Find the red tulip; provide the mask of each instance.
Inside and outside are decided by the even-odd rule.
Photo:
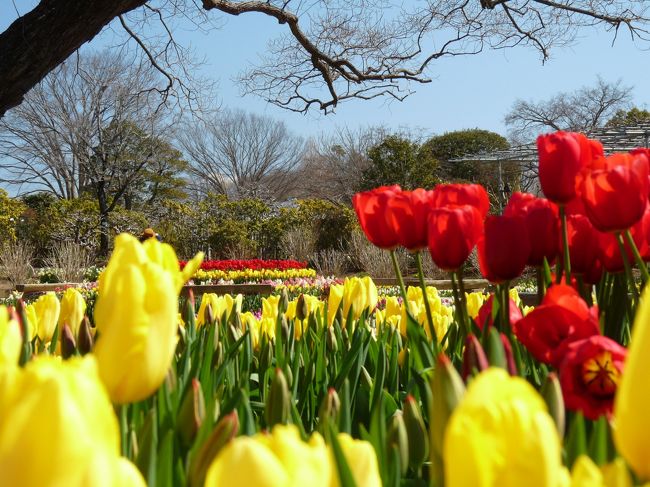
[[[477,326],[482,330],[487,323],[488,329],[493,325],[492,310],[494,295],[493,293],[483,304],[479,310],[476,320]],[[512,298],[509,298],[509,321],[511,326],[518,321],[523,318],[521,311]]]
[[[482,185],[476,184],[439,184],[433,190],[432,202],[435,207],[439,207],[451,205],[468,205],[476,207],[484,219],[489,210],[489,198],[485,189]]]
[[[481,215],[475,207],[467,205],[461,206],[450,206],[432,208],[429,214],[428,225],[428,245],[432,259],[437,266],[444,270],[451,271],[458,270],[466,260],[483,233],[483,220]]]
[[[558,215],[558,207],[548,199],[538,198],[531,194],[514,192],[504,210],[504,216],[521,216],[525,218],[531,247],[531,251],[526,264],[537,267],[542,265],[545,257],[550,265],[559,253],[560,223]]]
[[[586,172],[580,188],[580,192],[585,208],[585,212],[596,229],[605,232],[619,232],[631,227],[641,219],[648,201],[649,181],[650,171],[647,157],[640,153],[635,155],[629,154],[618,154],[596,161],[592,169]]]
[[[361,227],[370,242],[379,247],[385,249],[394,249],[398,244],[398,238],[393,227],[388,224],[386,217],[386,213],[389,202],[395,195],[401,192],[401,188],[396,185],[388,187],[380,187],[366,192],[358,193],[353,196],[352,202]]]
[[[596,335],[591,337],[571,343],[566,350],[566,355],[560,366],[560,382],[566,407],[571,410],[581,411],[586,418],[595,420],[604,415],[611,416],[614,399],[626,356],[628,350],[606,336]]]
[[[578,133],[559,131],[551,134],[540,135],[537,140],[537,144],[539,156],[539,178],[542,189],[546,197],[553,202],[560,204],[568,203],[576,194],[576,184],[579,172],[595,158],[603,155],[603,149],[600,143]]]
[[[593,268],[597,266],[599,255],[598,239],[600,234],[591,224],[588,218],[583,215],[567,215],[567,231],[572,272],[574,274],[579,274],[583,276],[593,275]],[[560,239],[558,238],[559,245],[561,245]]]
[[[466,337],[465,346],[463,353],[463,359],[461,375],[465,381],[470,376],[475,372],[473,371],[480,372],[490,367],[484,350],[481,344],[474,334],[470,334]]]
[[[427,224],[428,214],[432,206],[431,202],[432,192],[420,188],[412,191],[403,191],[395,193],[388,201],[386,209],[386,220],[388,224],[393,230],[400,245],[413,252],[427,247]]]
[[[609,233],[597,232],[598,237],[596,243],[599,254],[599,258],[608,272],[613,273],[622,272],[625,268],[616,235]],[[642,219],[630,229],[632,238],[641,254],[648,254],[648,244],[646,238],[647,233],[646,228],[647,222]],[[628,244],[626,239],[624,239],[624,247],[626,251],[627,260],[632,267],[634,264],[634,255],[632,250]]]
[[[484,223],[484,236],[478,241],[478,255],[481,272],[485,278],[492,282],[497,283],[513,279],[521,274],[528,260],[531,248],[525,218],[517,216],[488,216]]]
[[[537,360],[557,367],[561,361],[569,344],[581,339],[600,334],[598,315],[598,308],[594,306],[590,308],[573,287],[562,284],[549,287],[540,305],[523,318],[514,324],[513,329],[518,339],[530,352]]]

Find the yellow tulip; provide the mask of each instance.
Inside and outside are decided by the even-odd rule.
[[[454,411],[445,433],[443,448],[446,487],[513,487],[526,485],[530,487],[557,487],[562,476],[560,440],[552,419],[547,410],[543,400],[531,385],[523,379],[510,376],[504,369],[490,368],[477,376],[469,385],[465,397]]]
[[[207,305],[210,305],[214,318],[220,320],[221,320],[225,312],[228,316],[234,311],[238,313],[241,311],[243,297],[240,293],[234,298],[228,294],[221,296],[214,293],[207,293],[202,296],[201,302],[197,316],[197,326],[201,326],[206,323],[207,319],[206,313]]]
[[[59,319],[58,321],[60,329],[63,329],[63,325],[67,324],[70,328],[74,337],[77,338],[79,327],[85,315],[86,307],[86,303],[80,292],[73,288],[68,288],[64,293],[61,300],[61,306]]]
[[[36,310],[33,303],[25,306],[26,330],[27,340],[31,342],[36,336],[36,332],[38,323],[38,319],[36,314]]]
[[[632,335],[624,370],[617,389],[614,407],[614,418],[613,429],[615,444],[618,451],[642,480],[650,480],[650,416],[648,412],[650,408],[650,390],[648,386],[648,370],[650,370],[650,355],[648,351],[650,347],[650,286],[646,286],[637,310],[632,331]]]
[[[342,302],[343,298],[344,286],[339,284],[332,284],[329,289],[328,306],[328,326],[332,326],[338,310]]]
[[[60,303],[54,292],[48,292],[37,299],[33,304],[34,313],[36,324],[36,333],[43,343],[47,343],[51,341],[56,328],[60,312]]]
[[[378,469],[377,457],[374,449],[368,441],[357,440],[346,434],[339,434],[337,437],[351,471],[357,487],[380,487],[382,484]],[[333,481],[330,487],[338,487],[339,483],[337,474],[334,471]]]
[[[118,404],[139,401],[151,395],[161,384],[171,363],[177,342],[178,314],[178,296],[190,262],[181,273],[173,249],[153,238],[141,243],[132,235],[122,234],[116,238],[114,251],[105,270],[100,278],[94,316],[99,335],[94,351],[97,358],[100,375],[113,401]],[[200,265],[200,255],[191,260],[193,266]]]
[[[440,297],[436,289],[432,287],[427,287],[427,296],[432,316],[434,329],[439,343],[441,342],[450,324],[453,320],[453,311],[448,307],[443,305]],[[428,338],[431,339],[431,331],[428,324],[428,320],[422,290],[417,287],[409,287],[407,290],[407,301],[411,315],[423,328]],[[406,307],[402,305],[400,325],[400,332],[403,336],[407,336],[407,328]]]
[[[279,311],[279,307],[280,295],[272,295],[262,299],[262,317],[265,318],[272,319],[273,321],[277,320],[278,315]]]
[[[134,465],[120,457],[120,439],[118,423],[106,392],[99,379],[94,359],[90,356],[62,361],[57,358],[42,356],[28,363],[24,368],[0,368],[0,469],[3,485],[30,487],[60,486],[81,487],[90,485],[111,487],[126,486],[142,487],[146,484]]]
[[[633,484],[624,461],[620,457],[615,459],[612,463],[598,467],[587,455],[582,455],[576,459],[569,478],[568,474],[558,487],[632,487]]]
[[[0,368],[18,365],[22,346],[22,335],[19,323],[9,315],[8,309],[4,306],[0,304]]]
[[[205,487],[217,487],[233,485],[264,487],[309,485],[311,487],[329,487],[332,476],[332,467],[328,455],[328,451],[320,435],[314,434],[308,443],[302,441],[296,426],[291,426],[276,425],[270,434],[259,433],[252,437],[237,437],[220,451],[208,470],[205,483]]]
[[[479,311],[481,307],[487,299],[489,297],[485,293],[473,292],[471,293],[466,293],[466,304],[469,317],[476,319]]]

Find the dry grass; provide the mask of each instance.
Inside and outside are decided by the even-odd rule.
[[[45,261],[47,266],[55,269],[59,278],[64,282],[82,282],[86,269],[93,264],[93,258],[87,250],[74,242],[62,242],[54,246],[50,256]]]
[[[319,274],[325,276],[340,276],[344,275],[348,268],[349,258],[345,252],[334,249],[326,249],[315,253],[311,256],[310,260]]]
[[[18,242],[6,244],[0,249],[0,273],[14,285],[28,283],[34,277],[34,269],[32,265],[34,254],[32,247],[24,242],[18,241]]]
[[[361,232],[353,232],[350,244],[350,250],[354,263],[361,269],[373,277],[380,278],[387,278],[394,277],[394,272],[392,263],[389,252],[381,249],[371,244]],[[407,269],[409,257],[406,251],[399,248],[396,252],[398,263],[402,272],[405,273]]]
[[[314,254],[316,243],[316,236],[314,230],[309,227],[302,226],[287,231],[282,238],[281,243],[281,249],[284,255],[288,258],[303,262],[309,260]]]

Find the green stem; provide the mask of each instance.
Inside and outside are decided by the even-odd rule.
[[[632,250],[636,263],[641,273],[643,286],[650,279],[650,275],[647,268],[645,263],[642,258],[636,245],[629,229],[624,232],[625,239]]]
[[[432,340],[434,344],[434,348],[437,348],[438,340],[434,324],[427,292],[426,288],[426,284],[424,278],[424,273],[422,263],[421,252],[417,251],[415,255],[418,272],[419,281],[422,292],[429,329]]]
[[[563,247],[564,257],[563,262],[566,278],[566,284],[571,286],[571,273],[570,256],[568,238],[568,233],[566,213],[564,205],[560,205],[559,209],[560,213],[562,229]]]
[[[116,407],[120,408],[119,409],[120,431],[121,443],[121,450],[122,456],[128,457],[128,450],[127,452],[128,444],[128,431],[127,408],[128,407],[125,403]]]
[[[628,260],[627,254],[624,243],[623,238],[621,233],[616,234],[616,238],[623,262],[626,276],[628,283],[628,287],[631,287],[635,303],[638,298],[638,292],[630,264]]]
[[[398,280],[400,291],[404,304],[407,308],[408,312],[408,303],[405,286],[399,265],[395,254],[395,250],[390,250],[391,261],[393,265],[394,271]]]
[[[453,293],[457,319],[459,323],[459,328],[465,331],[466,335],[471,334],[471,329],[468,322],[465,318],[465,313],[463,309],[463,303],[460,299],[458,286],[456,280],[456,272],[450,272]],[[464,342],[464,338],[462,341]]]
[[[501,296],[502,302],[502,327],[504,332],[509,336],[511,336],[509,316],[510,299],[509,298],[509,280],[500,285]]]

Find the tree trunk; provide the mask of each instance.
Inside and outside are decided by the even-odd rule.
[[[99,222],[100,238],[99,257],[105,257],[108,255],[109,247],[109,207],[107,199],[106,190],[104,181],[97,182],[97,196],[99,208]]]
[[[80,1],[62,0],[42,0],[33,10],[13,22],[0,36],[0,118],[9,109],[21,103],[25,94],[43,78],[50,71],[65,60],[83,44],[93,38],[115,17],[145,4],[147,0],[84,0]]]

